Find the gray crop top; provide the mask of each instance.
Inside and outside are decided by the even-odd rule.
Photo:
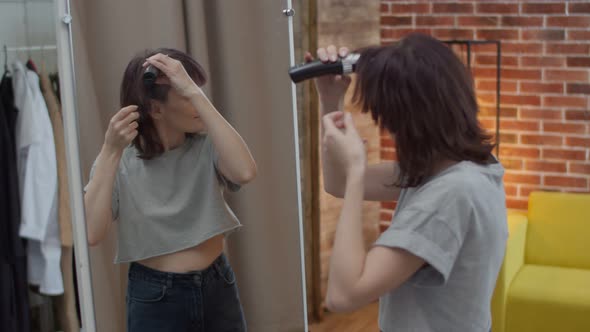
[[[126,148],[122,156],[116,176],[112,198],[113,219],[116,220],[118,245],[115,263],[131,262],[174,252],[196,246],[219,234],[227,234],[242,226],[225,201],[223,195],[224,188],[235,191],[240,188],[223,177],[216,167],[217,157],[211,140],[205,135],[196,135],[187,139],[182,146],[166,152],[160,156],[151,160],[144,160],[137,157],[138,151],[132,146]],[[91,170],[90,179],[94,176],[96,161]]]

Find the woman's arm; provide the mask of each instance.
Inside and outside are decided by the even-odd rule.
[[[117,171],[123,150],[137,136],[137,123],[136,121],[139,116],[136,110],[137,106],[129,106],[122,109],[113,116],[109,124],[105,137],[105,141],[101,150],[95,162],[95,166],[93,175],[88,185],[84,196],[88,243],[92,246],[99,244],[104,238],[108,231],[113,220],[112,211],[112,201],[114,185]]]
[[[218,162],[217,166],[220,172],[230,181],[237,184],[244,184],[249,182],[255,178],[257,171],[257,166],[245,142],[235,129],[223,118],[204,94],[201,89],[193,93],[190,98],[191,102],[196,108],[207,129],[215,149],[218,155]]]
[[[197,110],[207,129],[219,158],[217,166],[222,175],[232,182],[239,184],[244,184],[250,181],[256,176],[257,170],[256,164],[245,142],[232,126],[227,122],[215,108],[200,88],[190,77],[180,61],[159,53],[147,59],[143,67],[151,64],[155,66],[163,72],[168,78],[171,84],[181,96],[188,98],[193,105]]]
[[[397,200],[400,192],[400,188],[390,186],[396,181],[399,174],[399,169],[396,162],[384,162],[377,164],[368,166],[365,175],[364,190],[363,199],[373,201],[388,201]],[[350,77],[337,75],[319,77],[315,81],[319,96],[320,102],[320,111],[323,116],[330,113],[343,111],[344,97],[350,83]],[[322,171],[324,179],[324,190],[335,197],[343,198],[345,192],[346,172],[331,160],[322,148],[321,152],[322,164]],[[322,48],[318,49],[317,53],[319,59],[325,62],[336,61],[338,56],[345,57],[348,53],[348,49],[342,47],[337,55],[335,47],[331,45],[326,49]],[[306,61],[312,61],[313,59],[310,53],[306,53]],[[339,128],[342,124],[340,119],[336,119],[335,124]],[[321,137],[323,137],[324,129],[323,124],[322,129]]]
[[[364,242],[362,228],[362,204],[365,185],[366,163],[364,146],[352,122],[350,114],[346,114],[342,127],[336,127],[335,120],[342,117],[341,112],[324,116],[325,131],[324,142],[326,153],[331,155],[336,164],[346,171],[345,198],[335,236],[335,240],[330,265],[326,303],[329,309],[333,311],[350,311],[376,300],[381,295],[398,287],[420,268],[425,263],[422,259],[404,250],[381,247],[374,247],[367,253]]]

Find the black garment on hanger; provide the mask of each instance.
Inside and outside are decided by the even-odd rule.
[[[15,126],[17,114],[17,110],[14,104],[14,95],[12,85],[12,79],[5,73],[0,84],[0,251],[0,331],[28,332],[31,330],[28,298],[26,249],[24,241],[19,237],[20,217],[20,208],[17,166],[17,155],[15,139]]]
[[[54,74],[49,74],[49,78],[52,86],[52,88],[57,98],[61,105],[60,85],[59,82],[59,74],[57,73],[52,73]]]

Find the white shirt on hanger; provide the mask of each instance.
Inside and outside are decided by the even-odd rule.
[[[60,267],[61,245],[57,215],[58,211],[57,186],[57,173],[56,158],[53,132],[47,108],[40,89],[38,75],[19,62],[14,62],[13,67],[13,86],[15,97],[15,104],[19,111],[16,124],[17,161],[21,201],[21,223],[19,232],[21,237],[28,239],[28,267],[29,283],[40,286],[40,292],[49,295],[63,294],[63,281]]]

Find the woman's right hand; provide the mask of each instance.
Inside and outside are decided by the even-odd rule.
[[[331,111],[336,111],[343,101],[346,92],[351,82],[350,76],[344,75],[326,75],[314,79],[320,99],[320,101],[326,110]],[[338,50],[334,45],[331,45],[326,48],[319,48],[317,51],[317,56],[323,63],[336,62],[339,56],[344,57],[348,55],[349,51],[346,47],[342,47]],[[308,52],[305,55],[305,61],[310,62],[314,60],[312,54]]]
[[[137,120],[139,116],[136,105],[130,105],[121,109],[111,118],[105,137],[105,146],[112,150],[111,151],[119,153],[123,151],[133,140],[138,134],[138,125]]]

